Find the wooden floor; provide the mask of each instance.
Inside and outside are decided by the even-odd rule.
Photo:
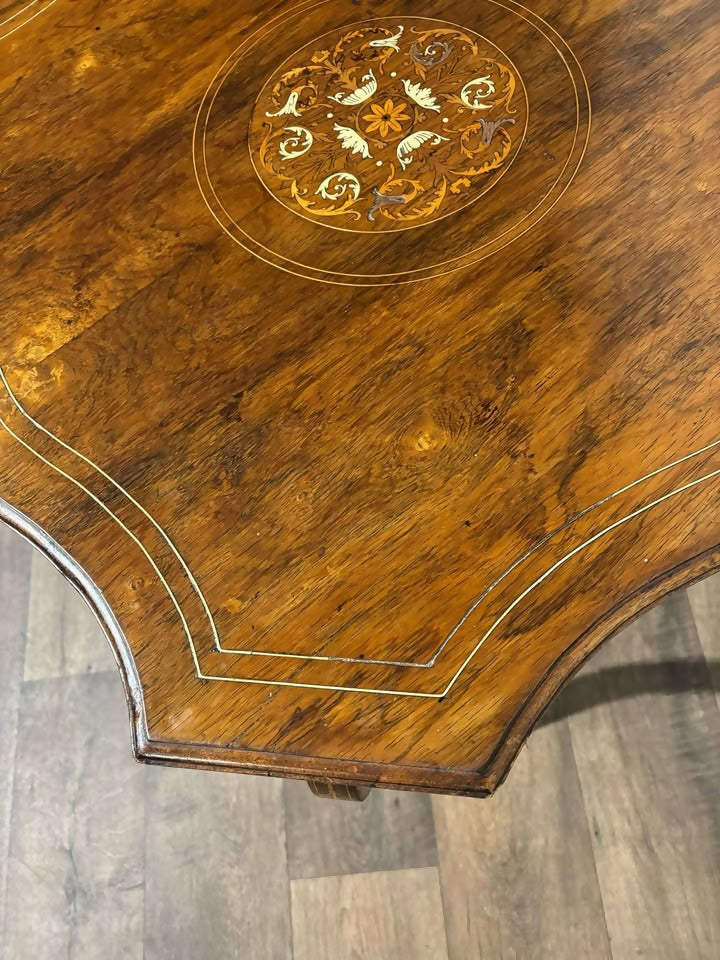
[[[139,766],[130,758],[128,721],[120,681],[100,630],[85,607],[50,565],[10,532],[0,528],[0,924],[3,960],[141,960],[562,960],[717,960],[720,956],[720,575],[672,597],[612,640],[566,690],[536,731],[497,797],[484,802],[377,791],[364,805],[315,799],[303,783]],[[64,732],[62,752],[49,748],[45,734],[50,725]],[[87,716],[103,716],[102,733],[88,733]]]

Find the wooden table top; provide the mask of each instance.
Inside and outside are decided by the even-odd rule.
[[[347,782],[484,795],[499,783],[536,718],[567,676],[615,629],[671,589],[702,576],[720,562],[720,431],[717,232],[720,185],[715,140],[719,96],[713,70],[720,38],[716,0],[577,4],[491,0],[261,2],[0,0],[0,114],[2,118],[0,340],[0,515],[53,559],[93,606],[116,652],[129,696],[135,752],[142,759]]]

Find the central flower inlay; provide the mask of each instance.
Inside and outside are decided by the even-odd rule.
[[[390,133],[403,134],[403,122],[411,119],[409,114],[404,112],[405,104],[395,105],[392,100],[387,100],[383,106],[376,104],[370,105],[370,113],[364,114],[363,119],[366,123],[365,130],[367,134],[378,133],[380,138],[387,139]]]
[[[426,223],[464,207],[487,191],[512,161],[522,141],[527,114],[524,90],[514,69],[498,49],[478,35],[450,25],[406,18],[403,22],[375,21],[322,38],[287,61],[266,84],[255,106],[250,132],[250,149],[256,171],[267,189],[288,208],[315,221],[354,230],[369,231],[396,229]]]

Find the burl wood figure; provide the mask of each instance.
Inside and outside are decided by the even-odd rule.
[[[619,626],[670,591],[706,574],[720,562],[720,338],[718,324],[717,0],[559,2],[555,0],[349,0],[198,2],[194,0],[0,0],[0,114],[2,121],[0,340],[0,515],[53,561],[92,606],[113,646],[128,695],[134,751],[140,760],[302,778],[336,796],[362,795],[368,785],[485,796],[499,784],[535,720],[568,676]]]

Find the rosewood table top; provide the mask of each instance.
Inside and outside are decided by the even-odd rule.
[[[539,714],[566,678],[618,626],[669,591],[709,572],[720,562],[720,372],[716,57],[720,36],[717,0],[672,0],[650,4],[493,0],[325,0],[205,2],[194,0],[0,0],[0,112],[3,134],[0,192],[0,516],[50,557],[92,605],[116,653],[130,705],[134,750],[140,759],[329,781],[485,795],[497,786]]]

